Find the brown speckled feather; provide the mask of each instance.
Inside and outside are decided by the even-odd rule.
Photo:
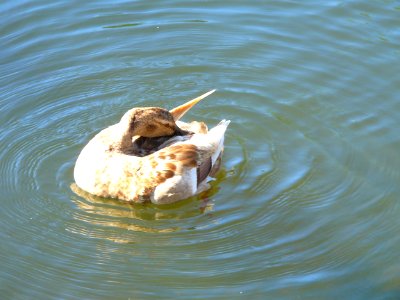
[[[183,168],[197,168],[200,156],[195,145],[187,144],[181,144],[179,145],[173,145],[143,158],[139,163],[136,173],[138,185],[138,195],[140,195],[139,199],[149,199],[155,188],[159,185],[163,183],[168,179],[178,175],[182,175]]]

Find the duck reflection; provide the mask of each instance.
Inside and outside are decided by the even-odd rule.
[[[107,198],[98,197],[86,192],[78,187],[74,182],[70,187],[74,194],[71,199],[78,209],[74,211],[73,218],[78,222],[73,222],[68,225],[66,230],[86,237],[103,239],[122,244],[142,243],[146,236],[136,234],[140,233],[166,234],[183,230],[194,230],[195,228],[189,219],[200,216],[204,214],[208,215],[212,213],[214,205],[212,199],[219,189],[219,184],[227,175],[224,170],[220,170],[216,175],[216,180],[212,181],[210,189],[194,197],[168,205],[158,205],[150,203],[142,204],[134,203]]]
[[[181,227],[172,225],[170,221],[186,219],[207,213],[213,211],[213,204],[210,198],[218,192],[218,181],[222,180],[224,172],[220,171],[215,182],[212,184],[212,188],[195,197],[192,197],[186,200],[171,204],[161,206],[149,203],[144,204],[132,203],[115,199],[103,198],[88,193],[81,189],[74,183],[69,187],[76,195],[70,198],[80,210],[74,216],[75,219],[103,227],[124,229],[129,231],[152,232],[163,233],[177,231],[182,229]],[[165,222],[153,222],[159,220],[165,220]]]

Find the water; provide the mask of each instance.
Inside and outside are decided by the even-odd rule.
[[[180,1],[3,1],[0,5],[0,113],[1,119],[0,184],[2,192],[0,218],[0,293],[2,299],[301,299],[400,299],[399,225],[400,129],[399,75],[400,45],[400,2],[388,0],[364,1],[223,1],[186,2]],[[117,121],[125,111],[134,106],[159,106],[170,108],[214,88],[219,89],[187,115],[186,119],[205,120],[211,127],[223,118],[232,119],[227,135],[223,168],[211,190],[204,195],[168,207],[129,205],[84,194],[73,186],[73,167],[79,151],[96,132]]]

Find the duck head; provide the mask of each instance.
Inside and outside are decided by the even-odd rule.
[[[169,111],[165,109],[157,107],[152,107],[134,108],[126,112],[119,123],[124,129],[128,131],[130,136],[140,136],[148,138],[176,135],[183,135],[188,133],[179,128],[175,122],[177,121],[196,104],[203,99],[215,91],[214,89],[194,99],[189,101],[184,104],[174,108]]]

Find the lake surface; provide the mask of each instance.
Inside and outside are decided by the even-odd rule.
[[[0,5],[0,184],[1,188],[0,231],[0,299],[392,299],[400,299],[400,62],[400,1],[383,0],[363,1],[176,1],[3,1]],[[211,190],[199,196],[171,206],[131,205],[86,195],[73,185],[73,167],[80,150],[101,129],[117,122],[125,111],[136,106],[159,106],[171,108],[214,88],[219,89],[185,116],[185,120],[203,120],[211,127],[224,118],[232,121],[227,133],[223,167]]]

